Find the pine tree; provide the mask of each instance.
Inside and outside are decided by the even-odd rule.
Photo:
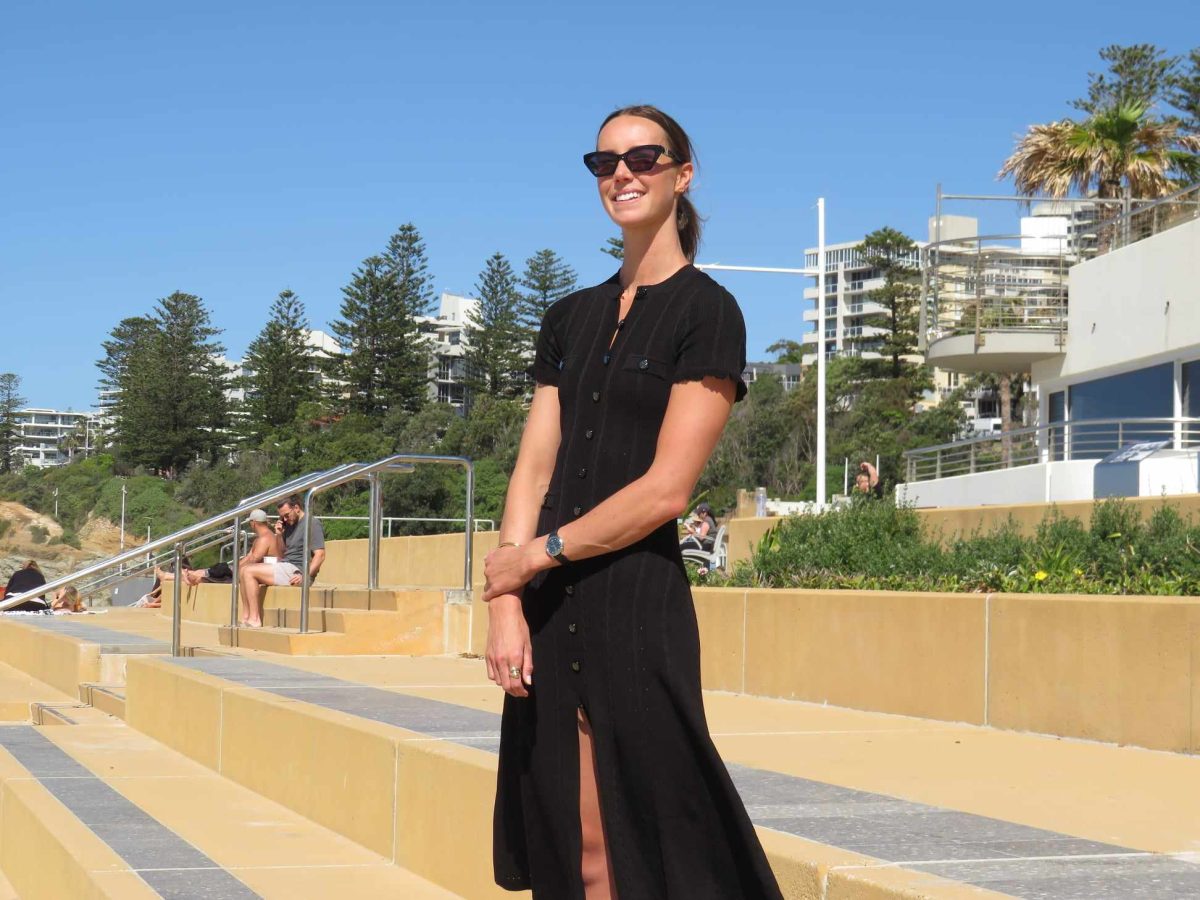
[[[624,248],[623,237],[609,237],[604,247],[600,248],[601,252],[611,256],[616,259],[620,260],[624,260]]]
[[[902,233],[889,227],[884,227],[867,235],[858,248],[867,264],[879,270],[884,280],[884,286],[868,293],[867,298],[885,308],[885,312],[864,317],[864,325],[884,329],[877,352],[890,362],[888,373],[892,379],[900,378],[912,366],[905,363],[904,357],[917,353],[919,309],[919,271],[912,259],[917,250],[913,241]]]
[[[228,365],[220,358],[224,346],[212,340],[221,332],[213,327],[201,298],[178,291],[159,301],[151,319],[124,319],[113,331],[111,341],[104,343],[108,356],[99,363],[106,384],[114,384],[119,392],[114,409],[114,444],[119,460],[126,466],[147,466],[171,477],[179,474],[194,458],[215,458],[225,441],[229,418],[227,391],[230,385]]]
[[[1088,96],[1071,102],[1073,107],[1091,116],[1116,107],[1133,104],[1149,109],[1162,99],[1173,78],[1180,61],[1178,57],[1167,57],[1163,49],[1151,44],[1140,44],[1125,46],[1113,44],[1100,50],[1099,55],[1109,66],[1107,73],[1089,73]]]
[[[249,432],[260,437],[272,430],[292,423],[301,404],[315,399],[316,388],[313,370],[313,355],[307,341],[308,321],[303,303],[292,290],[283,290],[272,304],[269,320],[248,348],[245,364],[248,373],[245,380],[247,424]]]
[[[16,416],[26,403],[26,399],[20,395],[21,379],[14,373],[0,373],[0,473],[10,473],[22,467],[17,449],[19,445],[19,428]]]
[[[339,378],[343,381],[349,410],[380,421],[393,410],[417,411],[424,404],[429,377],[427,348],[412,312],[397,283],[396,273],[384,257],[374,256],[364,261],[344,290],[341,317],[330,326],[344,352],[341,358],[330,361]]]
[[[409,315],[415,317],[428,315],[433,307],[435,297],[431,277],[428,273],[428,262],[424,243],[416,226],[410,222],[401,226],[390,239],[383,257],[387,268],[395,277],[400,298]]]
[[[1168,103],[1182,114],[1180,121],[1184,130],[1192,134],[1200,134],[1200,47],[1190,51],[1187,57],[1188,69],[1175,72],[1170,78],[1166,99]]]
[[[517,397],[524,393],[526,383],[523,334],[518,317],[520,300],[517,280],[510,264],[498,251],[488,259],[476,285],[479,305],[468,317],[466,351],[467,387],[470,394],[506,398]]]
[[[527,290],[521,296],[519,315],[519,324],[535,337],[545,313],[550,306],[576,289],[577,275],[552,249],[542,249],[526,261],[526,268],[519,284]]]

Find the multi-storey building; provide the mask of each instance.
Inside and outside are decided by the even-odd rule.
[[[76,456],[90,453],[95,443],[96,431],[96,415],[92,413],[36,408],[28,408],[17,413],[16,419],[18,438],[17,452],[23,465],[32,465],[40,468],[63,465]]]
[[[471,317],[478,308],[479,300],[443,291],[440,299],[437,315],[424,317],[419,320],[422,334],[426,336],[429,348],[430,368],[429,396],[434,402],[446,403],[462,411],[467,402],[465,349],[468,343],[468,330]]]

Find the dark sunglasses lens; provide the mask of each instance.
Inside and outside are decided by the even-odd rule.
[[[584,163],[594,176],[605,176],[610,175],[615,171],[619,158],[616,154],[597,151],[584,155]]]
[[[643,173],[651,170],[659,158],[660,152],[659,148],[655,146],[635,147],[626,153],[625,161],[630,171],[637,173]]]

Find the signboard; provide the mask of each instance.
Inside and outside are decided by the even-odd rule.
[[[1147,458],[1157,451],[1163,449],[1172,444],[1171,438],[1157,441],[1148,441],[1131,444],[1112,453],[1100,461],[1099,465],[1119,463],[1137,462]]]

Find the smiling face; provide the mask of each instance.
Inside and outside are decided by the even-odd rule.
[[[596,178],[602,204],[610,217],[623,231],[655,231],[674,214],[676,197],[686,191],[692,179],[693,167],[690,162],[676,163],[664,154],[649,172],[633,173],[622,160],[612,175]],[[597,150],[621,154],[636,146],[655,144],[679,153],[679,148],[673,147],[662,127],[655,122],[638,116],[621,115],[605,124],[597,137]]]

